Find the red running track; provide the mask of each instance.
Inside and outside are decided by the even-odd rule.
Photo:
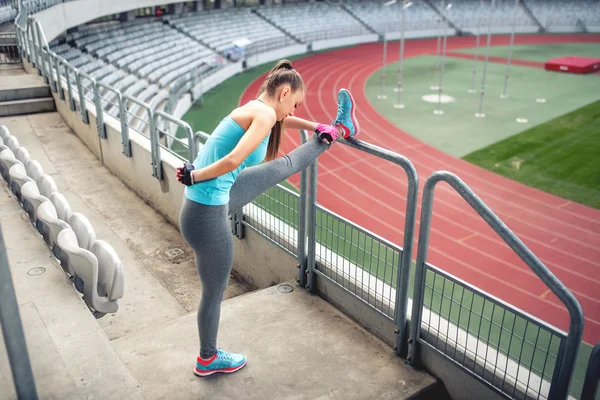
[[[600,339],[600,210],[587,207],[515,182],[444,153],[411,136],[388,121],[371,106],[364,90],[367,78],[381,67],[382,43],[373,43],[314,55],[295,61],[294,66],[303,75],[308,91],[304,105],[297,112],[297,116],[329,124],[335,117],[337,93],[340,88],[346,87],[354,94],[362,130],[360,139],[402,154],[414,163],[419,175],[419,215],[423,183],[436,170],[450,170],[463,179],[574,294],[584,310],[585,321],[584,340],[593,345]],[[436,188],[428,261],[450,273],[564,330],[568,330],[568,313],[563,305],[478,215],[446,184],[442,183]],[[403,170],[387,162],[342,145],[337,145],[320,157],[318,200],[323,206],[400,245],[403,239],[407,184]],[[516,44],[566,43],[577,42],[600,43],[600,35],[529,35],[516,37]],[[405,44],[406,57],[435,53],[436,39],[409,40]],[[454,37],[448,39],[448,51],[476,45],[474,37]],[[241,104],[254,98],[265,76],[261,76],[248,87],[240,99]],[[290,131],[283,142],[282,153],[286,153],[299,144],[299,135]],[[494,36],[492,45],[509,45],[509,36]],[[388,46],[389,62],[398,59],[398,46]],[[415,258],[419,224],[418,214],[415,236]],[[293,176],[291,182],[297,186],[299,176]],[[423,123],[427,124],[427,118],[435,118],[433,114],[424,116]]]

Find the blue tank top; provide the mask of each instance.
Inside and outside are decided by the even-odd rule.
[[[230,189],[240,172],[248,166],[260,164],[264,159],[266,155],[270,133],[259,145],[235,170],[213,179],[199,182],[191,186],[186,186],[185,191],[185,196],[189,199],[196,202],[207,205],[221,205],[228,204]],[[229,115],[222,120],[201,149],[193,163],[194,167],[197,169],[205,167],[223,158],[233,150],[243,135],[246,131],[236,122]]]

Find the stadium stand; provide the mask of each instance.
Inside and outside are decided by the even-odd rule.
[[[463,0],[458,2],[454,2],[449,12],[449,18],[454,22],[462,29],[474,31],[478,25],[487,27],[490,19],[490,2],[483,2],[479,0]],[[524,27],[537,28],[536,22],[531,19],[523,9],[521,5],[515,10],[515,0],[496,0],[490,24],[492,28],[507,28],[511,27],[514,20],[516,29]],[[433,4],[439,7],[434,0]]]
[[[245,47],[245,54],[250,55],[286,46],[295,43],[295,41],[273,25],[253,13],[251,9],[237,9],[206,11],[176,16],[166,16],[165,19],[169,24],[208,46],[217,52],[227,55],[232,46],[233,42],[239,39],[246,39],[252,42]],[[227,25],[227,29],[222,28]]]
[[[276,25],[284,29],[303,43],[309,43],[316,40],[365,35],[372,33],[369,29],[337,4],[327,3],[299,3],[287,5],[267,7],[261,7],[256,9],[258,13]],[[311,21],[306,23],[298,23],[299,19],[301,21]],[[323,29],[315,29],[315,27],[327,27]]]
[[[401,8],[399,2],[387,7],[380,1],[373,1],[351,1],[345,3],[348,10],[358,17],[362,21],[380,34],[387,32],[399,32],[401,29]],[[405,30],[410,31],[429,30],[437,28],[438,14],[428,5],[422,2],[414,2],[411,6],[405,9]]]
[[[527,4],[535,15],[546,29],[561,28],[569,30],[581,23],[587,26],[591,26],[600,27],[600,3],[596,0],[567,1],[547,0],[527,0]]]

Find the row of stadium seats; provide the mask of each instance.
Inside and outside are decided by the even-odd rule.
[[[324,3],[298,3],[281,6],[261,7],[256,9],[257,13],[288,32],[302,42],[307,43],[321,39],[328,39],[364,35],[372,32],[340,6],[336,4]],[[307,21],[303,23],[298,21]]]
[[[96,239],[96,234],[89,220],[81,213],[73,212],[67,200],[59,191],[53,178],[44,172],[38,161],[31,159],[28,150],[20,145],[16,137],[10,134],[6,126],[0,126],[0,172],[11,190],[50,249],[77,290],[82,293],[84,301],[97,318],[109,313],[118,312],[119,300],[124,296],[124,275],[123,266],[114,249],[105,241]]]
[[[563,1],[553,0],[527,0],[527,3],[533,13],[538,19],[542,25],[548,28],[555,26],[575,26],[580,19],[584,24],[591,26],[600,26],[600,1],[596,0]]]
[[[249,55],[296,43],[295,41],[273,25],[253,13],[251,9],[224,9],[164,17],[165,21],[175,28],[184,32],[193,38],[205,44],[217,52],[222,53],[232,46],[232,42],[243,37],[253,42],[245,51]]]
[[[503,27],[511,27],[514,19],[515,26],[520,27],[537,27],[536,23],[525,11],[522,6],[515,9],[515,0],[495,0],[495,4],[490,24],[490,1],[484,2],[480,0],[463,0],[452,3],[452,7],[449,11],[449,19],[462,29],[471,29],[475,27],[480,26]],[[441,10],[440,4],[434,0],[433,4],[437,6]]]
[[[401,28],[401,8],[399,2],[390,6],[384,6],[383,2],[373,0],[367,1],[354,0],[345,3],[348,9],[362,21],[380,34],[387,32],[398,32]],[[428,5],[419,1],[412,2],[414,3],[405,9],[405,30],[410,31],[426,30],[437,29],[438,25],[439,15]]]
[[[12,20],[17,16],[18,10],[10,6],[3,6],[1,7],[0,8],[0,24],[3,24],[8,22]]]

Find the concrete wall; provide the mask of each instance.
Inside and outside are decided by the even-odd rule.
[[[277,49],[267,52],[250,56],[246,58],[246,63],[248,68],[249,68],[269,62],[278,60],[295,55],[300,54],[307,52],[307,45],[303,44],[298,44],[283,48]]]
[[[437,37],[439,33],[437,30],[433,29],[429,30],[409,31],[405,32],[405,39],[425,38],[432,37]],[[390,32],[385,35],[388,40],[400,40],[401,32]],[[446,33],[449,36],[455,36],[457,33],[455,29],[447,28]]]
[[[33,15],[41,22],[46,38],[49,42],[67,30],[106,15],[114,14],[145,7],[153,7],[173,3],[181,2],[181,0],[129,0],[125,1],[121,0],[81,0],[74,2],[62,3],[41,11]]]
[[[321,40],[312,42],[312,50],[315,51],[331,48],[346,46],[354,45],[362,43],[374,42],[378,41],[378,35],[374,34],[367,34],[369,35],[355,36],[341,38]]]

